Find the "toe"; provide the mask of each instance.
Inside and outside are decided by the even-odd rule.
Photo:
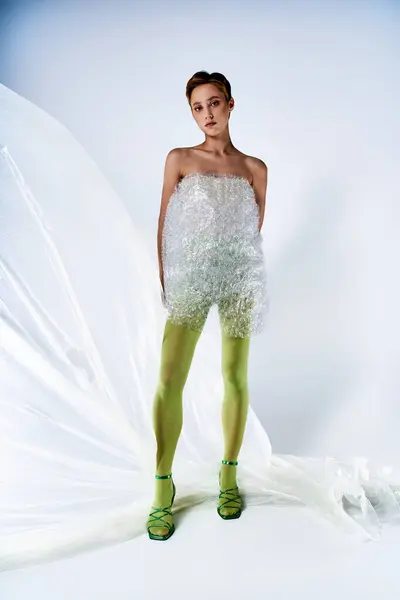
[[[154,527],[150,527],[150,532],[152,535],[163,536],[167,535],[169,531],[167,527],[156,527],[152,526]]]

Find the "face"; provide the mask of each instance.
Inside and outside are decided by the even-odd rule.
[[[208,83],[197,86],[192,93],[190,103],[193,116],[201,130],[208,135],[214,135],[221,132],[227,127],[230,111],[234,104],[233,98],[227,103],[224,94],[213,84]],[[206,126],[210,122],[216,124]]]

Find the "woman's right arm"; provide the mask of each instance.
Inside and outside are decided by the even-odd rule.
[[[165,216],[169,200],[177,184],[181,177],[181,148],[173,148],[168,154],[166,158],[164,172],[164,176],[158,225],[157,244],[160,281],[164,292],[163,264],[162,263],[162,238]]]

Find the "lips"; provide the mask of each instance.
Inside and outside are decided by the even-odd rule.
[[[217,122],[210,122],[206,124],[206,127],[213,125],[217,124],[215,123]]]

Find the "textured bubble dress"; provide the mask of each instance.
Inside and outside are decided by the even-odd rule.
[[[259,209],[253,188],[245,177],[231,174],[209,173],[192,173],[183,177],[176,186],[167,206],[162,237],[162,255],[165,293],[164,302],[169,318],[173,323],[185,325],[197,331],[202,331],[211,306],[217,305],[222,329],[225,334],[234,337],[249,337],[262,331],[265,324],[265,316],[268,309],[267,277],[262,247],[262,237],[258,229],[259,221]]]

